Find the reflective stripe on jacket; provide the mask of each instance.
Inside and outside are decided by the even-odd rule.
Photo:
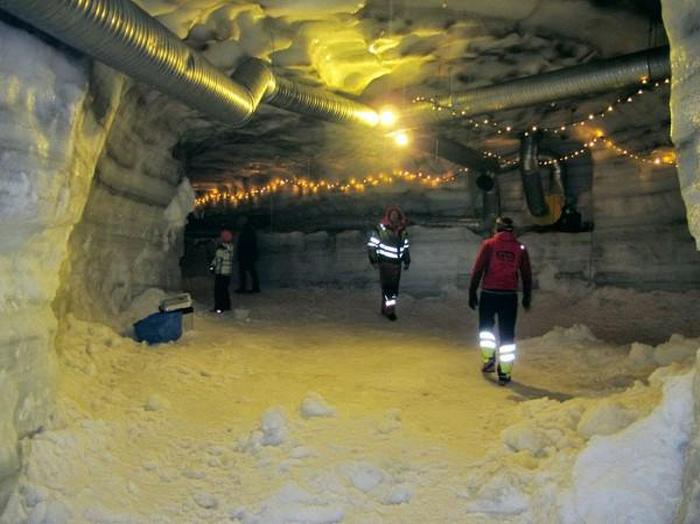
[[[399,263],[403,261],[406,265],[410,263],[410,246],[407,235],[406,230],[402,229],[396,233],[382,224],[379,224],[371,233],[367,243],[369,258],[372,263],[383,261],[389,261]]]

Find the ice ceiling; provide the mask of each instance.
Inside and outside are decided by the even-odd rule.
[[[572,65],[598,57],[606,57],[636,51],[665,43],[657,1],[551,0],[267,0],[256,2],[210,0],[137,0],[140,5],[229,74],[246,55],[267,59],[279,74],[357,98],[373,106],[407,106],[415,96],[441,95]],[[389,144],[366,131],[313,120],[266,106],[248,126],[239,130],[206,120],[160,97],[160,101],[177,114],[184,135],[176,153],[186,161],[189,176],[199,184],[228,182],[235,178],[258,175],[323,173],[339,176],[387,169],[408,163],[429,163],[433,160],[409,150],[388,152]],[[651,94],[608,126],[606,133],[638,150],[648,150],[668,142],[667,93]],[[532,123],[555,123],[599,108],[618,93],[607,96],[494,115],[500,119],[522,127]],[[515,142],[489,136],[453,120],[430,132],[447,136],[471,147],[505,153],[515,149]]]

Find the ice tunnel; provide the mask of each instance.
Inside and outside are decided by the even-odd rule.
[[[0,523],[284,523],[698,523],[700,519],[700,97],[700,3],[687,0],[0,0]]]

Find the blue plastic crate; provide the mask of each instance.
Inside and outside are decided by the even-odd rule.
[[[176,340],[180,338],[182,334],[182,311],[175,311],[173,312],[161,312],[155,313],[137,322],[133,325],[136,339],[140,342],[145,341],[149,344],[154,344],[167,342]]]

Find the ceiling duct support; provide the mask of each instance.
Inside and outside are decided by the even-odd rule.
[[[580,65],[522,78],[489,86],[466,91],[438,99],[436,103],[438,107],[446,107],[456,109],[463,116],[471,116],[549,103],[570,98],[583,97],[617,90],[632,86],[637,86],[645,79],[650,82],[661,81],[671,76],[669,47],[663,46],[613,58],[594,61]],[[435,111],[432,103],[422,103],[420,107],[407,113],[407,117],[419,117],[422,113],[438,120],[450,118],[452,114],[451,110]]]
[[[139,81],[143,82],[205,114],[234,126],[242,126],[252,117],[261,101],[268,101],[273,105],[334,122],[362,124],[373,127],[378,123],[378,115],[373,109],[357,102],[329,93],[304,87],[284,79],[277,79],[265,63],[250,61],[242,64],[243,70],[235,72],[232,79],[182,42],[178,37],[146,12],[129,0],[0,0],[1,9],[72,47]]]

